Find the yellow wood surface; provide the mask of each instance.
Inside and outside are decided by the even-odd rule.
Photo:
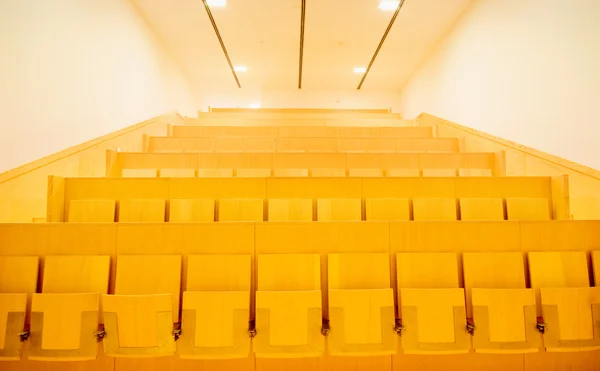
[[[236,176],[239,177],[246,177],[261,178],[270,177],[272,173],[271,169],[239,169],[237,170],[236,171]]]
[[[459,199],[461,220],[466,221],[487,221],[504,220],[504,209],[503,200],[499,198],[463,198]]]
[[[383,170],[381,169],[349,169],[348,172],[348,176],[351,177],[382,177],[383,175]]]
[[[249,292],[251,280],[251,255],[190,255],[188,259],[186,291],[245,291]]]
[[[317,199],[317,221],[358,221],[362,220],[361,199],[353,199],[336,198],[332,199]]]
[[[115,295],[139,295],[162,294],[170,294],[173,322],[177,322],[178,320],[181,273],[181,256],[177,255],[120,255],[117,259],[117,268],[115,290]],[[165,299],[156,299],[162,302]]]
[[[272,222],[284,222],[307,221],[313,221],[313,203],[312,199],[268,199],[268,220]]]
[[[169,222],[210,222],[215,221],[215,201],[211,199],[171,199],[169,207]]]
[[[320,256],[317,254],[260,254],[258,257],[258,284],[257,289],[260,291],[296,291],[321,290],[321,283],[320,274],[321,270],[320,263]]]
[[[162,168],[164,169],[159,169],[159,173],[160,177],[167,178],[191,178],[195,177],[196,173],[195,175],[196,170],[194,169],[176,169]]]
[[[131,199],[129,200],[119,200],[118,222],[122,222],[165,222],[165,199]]]
[[[531,286],[536,289],[542,288],[581,287],[590,287],[588,268],[586,253],[583,251],[554,251],[552,252],[530,252],[528,255]]]
[[[25,293],[29,294],[37,292],[36,291],[38,279],[39,258],[36,256],[0,256],[0,293]]]
[[[594,278],[595,286],[600,288],[600,251],[593,251],[592,254],[592,259]]]
[[[457,218],[456,199],[450,198],[416,198],[412,200],[413,206],[413,215],[415,221],[449,221],[456,220]]]
[[[263,211],[264,201],[261,199],[220,199],[218,205],[218,217],[219,221],[234,222],[232,221],[241,222],[253,222],[262,221],[264,216]]]
[[[116,200],[71,200],[69,203],[68,222],[115,222],[115,214]]]
[[[311,176],[314,177],[321,177],[319,178],[328,177],[346,177],[347,173],[346,169],[325,168],[323,169],[312,169],[311,172]]]
[[[507,214],[508,220],[547,220],[551,219],[548,199],[540,198],[507,198],[506,201]]]
[[[200,178],[221,178],[232,177],[234,172],[233,169],[202,169],[202,168],[197,170],[197,176]]]
[[[395,198],[366,198],[365,203],[366,221],[384,221],[388,220],[401,221],[406,221],[410,220],[410,203],[409,199]]]
[[[7,343],[11,345],[11,340],[6,338],[9,336],[13,336],[12,344],[16,344],[17,342],[18,333],[8,334],[7,329],[10,325],[8,322],[8,317],[10,313],[22,313],[19,325],[20,329],[22,330],[25,324],[25,313],[27,309],[27,293],[0,293],[0,352],[5,351]],[[0,356],[0,361],[5,357]]]
[[[89,293],[107,294],[108,292],[110,265],[111,256],[78,256],[74,255],[70,256],[55,256],[46,256],[45,261],[42,291],[44,293],[62,294]]]
[[[134,168],[130,169],[126,169],[124,168],[121,173],[122,177],[127,178],[152,178],[157,177],[158,173],[157,169],[136,169]]]
[[[422,175],[425,177],[450,177],[457,176],[457,170],[455,169],[422,169]]]
[[[455,253],[397,253],[396,259],[397,285],[399,289],[408,288],[414,289],[455,288],[459,288],[458,258]]]
[[[389,254],[328,254],[328,288],[331,290],[357,290],[380,289],[387,289],[391,287],[390,279],[390,267]]]
[[[275,168],[277,169],[273,169],[273,176],[276,177],[308,177],[309,173],[309,169],[279,169]]]
[[[387,177],[418,177],[421,175],[421,171],[418,169],[411,169],[395,168],[391,168],[386,170],[386,173]]]

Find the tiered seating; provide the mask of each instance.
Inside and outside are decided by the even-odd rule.
[[[457,138],[435,138],[432,128],[415,126],[385,112],[340,113],[271,111],[246,113],[224,110],[200,117],[189,125],[169,127],[167,137],[145,137],[142,153],[108,151],[106,178],[50,177],[47,223],[0,225],[0,359],[25,359],[46,368],[49,361],[87,361],[61,364],[103,370],[102,358],[115,357],[108,368],[115,371],[150,369],[261,371],[265,370],[386,371],[405,369],[494,369],[532,371],[552,363],[561,371],[600,363],[600,287],[600,251],[600,225],[597,221],[569,221],[568,182],[548,177],[506,177],[504,153],[469,153]],[[582,353],[589,362],[579,361]]]

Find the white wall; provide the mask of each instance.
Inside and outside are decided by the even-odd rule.
[[[186,80],[177,64],[167,54],[146,23],[127,0],[0,0],[0,172],[172,110],[188,114],[194,112],[193,97]]]
[[[401,110],[408,119],[425,112],[593,167],[600,168],[600,11],[600,0],[476,0],[447,37],[414,74],[402,91]]]

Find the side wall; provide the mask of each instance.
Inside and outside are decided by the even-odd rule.
[[[4,171],[83,142],[112,132],[163,113],[176,110],[184,114],[193,113],[193,95],[179,66],[173,61],[144,20],[128,0],[64,0],[50,1],[28,0],[6,0],[0,2],[0,127],[0,172]]]
[[[403,89],[401,107],[404,117],[411,118],[425,112],[504,138],[596,168],[600,168],[600,148],[598,142],[600,126],[595,123],[599,114],[600,90],[600,24],[597,20],[600,9],[600,1],[592,0],[565,1],[559,0],[476,0],[450,33],[423,63]]]

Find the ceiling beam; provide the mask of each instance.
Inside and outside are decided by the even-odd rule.
[[[298,89],[302,89],[303,62],[304,47],[305,31],[305,27],[306,5],[306,0],[301,0],[301,16],[300,35],[299,58],[299,64],[298,85]]]
[[[379,52],[383,45],[397,17],[400,11],[406,0],[401,0],[390,21],[385,32],[384,33],[375,51],[365,72],[356,90],[360,90],[366,78],[370,71],[373,64],[377,57]]]
[[[212,14],[210,7],[207,2],[207,0],[202,0],[206,10],[208,16],[213,27],[215,33],[221,46],[223,52],[225,56],[238,88],[242,88],[240,83],[237,75],[226,48],[223,40],[217,26]]]

